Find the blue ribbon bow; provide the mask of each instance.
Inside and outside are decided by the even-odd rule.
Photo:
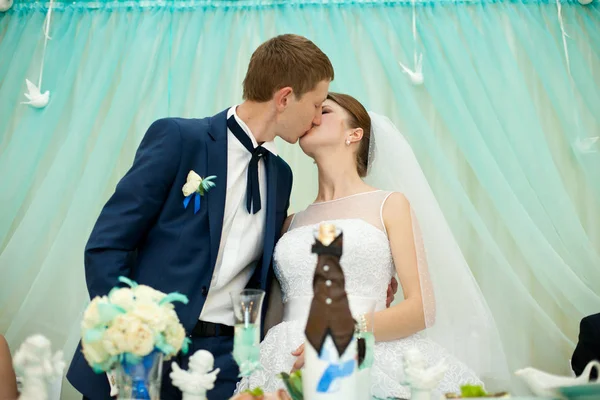
[[[202,196],[211,189],[217,185],[213,182],[217,177],[213,175],[202,179],[200,184],[196,192],[189,195],[183,200],[184,208],[186,209],[191,200],[192,196],[194,196],[194,215],[200,210],[201,199],[201,195]]]
[[[184,206],[184,208],[187,208],[188,204],[189,204],[192,197],[194,197],[195,202],[194,207],[194,214],[195,214],[199,211],[201,202],[201,198],[200,193],[196,192],[192,194],[191,194],[185,198],[183,202]]]
[[[355,364],[355,360],[350,360],[340,364],[330,364],[324,372],[317,386],[317,393],[324,393],[328,392],[331,385],[336,379],[343,378],[351,375],[354,371]]]

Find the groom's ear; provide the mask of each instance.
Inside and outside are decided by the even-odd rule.
[[[292,87],[285,87],[276,91],[273,97],[273,99],[278,110],[282,111],[284,109],[288,106],[290,102],[293,98],[294,93]]]

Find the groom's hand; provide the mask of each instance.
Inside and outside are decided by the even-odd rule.
[[[398,281],[394,278],[396,277],[392,277],[391,281],[388,287],[387,294],[387,296],[386,307],[389,308],[392,302],[393,302],[398,289]]]
[[[289,372],[291,373],[302,368],[304,365],[304,342],[303,344],[299,346],[296,350],[291,353],[294,356],[298,357],[294,364],[292,370]]]

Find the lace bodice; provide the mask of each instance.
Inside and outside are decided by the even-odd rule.
[[[276,276],[281,285],[284,304],[301,297],[304,302],[313,295],[312,282],[317,259],[316,255],[311,252],[311,247],[314,242],[314,233],[321,222],[332,222],[344,232],[344,245],[341,263],[344,270],[347,292],[349,296],[364,297],[377,300],[377,309],[383,309],[385,305],[387,289],[391,278],[394,273],[394,266],[387,234],[382,219],[382,207],[390,192],[376,191],[360,194],[333,201],[313,204],[295,216],[288,230],[278,242],[274,255]]]

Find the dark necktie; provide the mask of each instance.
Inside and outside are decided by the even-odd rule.
[[[234,135],[251,154],[252,156],[248,166],[246,196],[246,207],[249,213],[255,214],[260,211],[261,207],[260,188],[259,184],[258,165],[259,160],[268,154],[268,150],[261,146],[254,148],[252,141],[236,120],[234,114],[228,118],[227,125],[229,129]]]

